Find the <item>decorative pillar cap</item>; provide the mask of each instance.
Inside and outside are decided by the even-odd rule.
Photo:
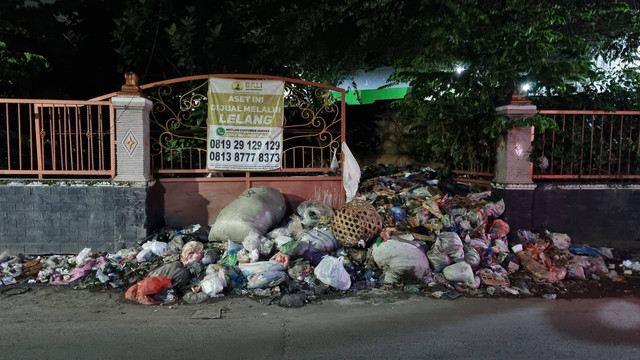
[[[142,92],[138,84],[139,77],[135,73],[131,72],[124,73],[125,80],[125,84],[121,86],[121,91],[116,93],[119,95],[126,95],[141,96]]]

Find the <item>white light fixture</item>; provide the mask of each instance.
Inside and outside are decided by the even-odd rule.
[[[455,72],[458,74],[460,74],[466,70],[464,66],[458,65],[455,68]]]
[[[524,92],[528,92],[531,88],[531,87],[530,83],[523,83],[521,86],[521,90]]]

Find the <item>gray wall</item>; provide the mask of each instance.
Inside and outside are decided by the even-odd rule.
[[[506,206],[503,218],[511,227],[512,237],[518,229],[530,229],[540,233],[546,230],[568,234],[575,245],[603,246],[624,249],[640,249],[640,185],[573,184],[538,184],[534,190],[498,190],[494,196],[504,197]]]
[[[47,181],[45,182],[8,182],[0,183],[0,252],[8,250],[14,253],[35,254],[49,254],[53,253],[74,254],[86,247],[92,248],[93,252],[104,251],[112,252],[133,245],[137,240],[146,237],[149,226],[154,226],[148,218],[147,192],[149,187],[144,183],[138,184],[111,182],[94,182]]]

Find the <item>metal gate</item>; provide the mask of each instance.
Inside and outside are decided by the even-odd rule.
[[[307,200],[320,200],[335,208],[341,206],[344,201],[341,172],[342,168],[340,145],[345,139],[345,90],[333,86],[295,79],[263,75],[224,74],[184,77],[139,86],[145,96],[154,102],[150,120],[152,170],[156,178],[153,197],[164,210],[164,220],[167,225],[183,225],[188,222],[212,223],[220,210],[248,188],[261,185],[268,185],[283,192],[291,211],[301,202]],[[263,80],[283,80],[285,84],[282,167],[276,170],[254,172],[224,171],[211,171],[206,169],[206,148],[207,132],[206,128],[208,80],[212,77]],[[330,166],[333,155],[341,162],[338,171],[332,172]],[[335,92],[341,94],[340,98],[334,96]]]

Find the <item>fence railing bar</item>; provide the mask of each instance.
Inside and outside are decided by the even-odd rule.
[[[632,141],[633,129],[630,125],[629,132],[628,140],[629,138],[629,140],[627,156],[627,174],[630,174],[631,172],[631,157]]]
[[[106,160],[104,156],[105,152],[104,135],[104,127],[103,106],[96,106],[98,126],[98,149],[100,155],[99,158],[99,163],[98,165],[100,170],[106,169]],[[87,138],[87,140],[93,142],[93,136]]]
[[[572,121],[571,128],[571,137],[570,146],[572,157],[569,167],[569,174],[573,175],[574,173],[573,168],[574,170],[575,157],[573,156],[575,148],[576,143],[575,138],[575,127],[576,117],[575,115],[571,117]]]
[[[70,120],[70,115],[69,110],[66,105],[62,110],[65,127],[65,135],[66,139],[65,144],[65,169],[69,169],[74,170],[73,157],[73,149],[72,134]]]
[[[595,117],[593,114],[591,117],[590,129],[591,127],[590,142],[589,163],[589,170],[588,172],[590,176],[593,172],[593,142],[594,138],[595,122]]]
[[[77,170],[83,170],[83,167],[81,159],[82,139],[80,130],[78,124],[77,117],[79,112],[79,108],[75,105],[73,108],[73,114],[70,114],[70,124],[72,123],[74,124],[73,128],[75,129],[74,134],[75,132],[74,140],[75,138],[75,162]]]
[[[580,155],[579,174],[583,175],[582,174],[584,173],[583,169],[584,155],[584,143],[585,129],[586,115],[583,114],[582,119],[581,136],[580,151]]]
[[[611,169],[612,153],[613,137],[614,125],[613,121],[610,121],[609,141],[608,158],[608,165],[607,174],[611,175]]]
[[[600,149],[598,163],[598,173],[601,173],[602,169],[603,150],[604,142],[604,116],[605,115],[601,116],[600,145]]]
[[[21,119],[21,109],[18,105],[17,109],[18,119],[18,149],[19,157],[18,155],[19,163],[18,161],[19,166],[19,170],[23,170],[22,165],[22,127],[20,119]]]
[[[52,168],[53,170],[57,170],[57,165],[56,158],[57,154],[56,149],[57,144],[55,134],[55,126],[54,117],[53,108],[49,114],[49,134],[51,141],[51,147],[50,145],[52,156],[51,154],[52,162]],[[43,123],[44,121],[44,116],[43,118]],[[43,107],[43,109],[47,109],[45,108]]]
[[[624,116],[620,116],[620,134],[618,146],[618,165],[617,174],[620,174],[621,170],[622,160],[623,137],[624,120]]]
[[[36,133],[34,133],[34,128],[33,124],[38,121],[35,116],[34,114],[34,110],[33,106],[29,105],[28,107],[29,119],[35,119],[35,121],[29,121],[29,131],[30,135],[29,135],[30,159],[29,163],[30,169],[34,169],[34,160],[35,158],[33,152],[34,140],[34,138],[36,142],[39,135]]]
[[[36,154],[38,170],[38,178],[42,179],[43,161],[42,154],[44,145],[43,140],[41,134],[43,128],[42,119],[43,115],[42,114],[42,108],[34,105],[35,125],[35,131],[34,138],[36,142]]]
[[[94,131],[93,126],[92,115],[93,113],[89,105],[87,108],[87,124],[88,132],[91,136],[91,141],[88,142],[88,152],[89,166],[89,170],[94,171],[96,170],[95,162],[94,158],[95,158],[94,150],[95,150],[93,138]]]
[[[78,137],[79,141],[78,149],[79,169],[81,170],[85,170],[84,149],[84,138],[87,138],[82,130],[81,111],[80,107],[76,107],[75,120]],[[89,141],[88,137],[86,141]]]
[[[11,156],[10,135],[10,113],[8,104],[7,103],[6,110],[7,114],[6,119],[6,131],[7,151],[7,164],[9,171],[11,168]]]
[[[560,162],[560,173],[563,174],[564,174],[564,158],[562,158]],[[563,123],[562,130],[563,134],[565,132],[566,122],[566,115],[563,115],[562,122]],[[563,136],[562,139],[562,148],[565,148],[565,136]]]

